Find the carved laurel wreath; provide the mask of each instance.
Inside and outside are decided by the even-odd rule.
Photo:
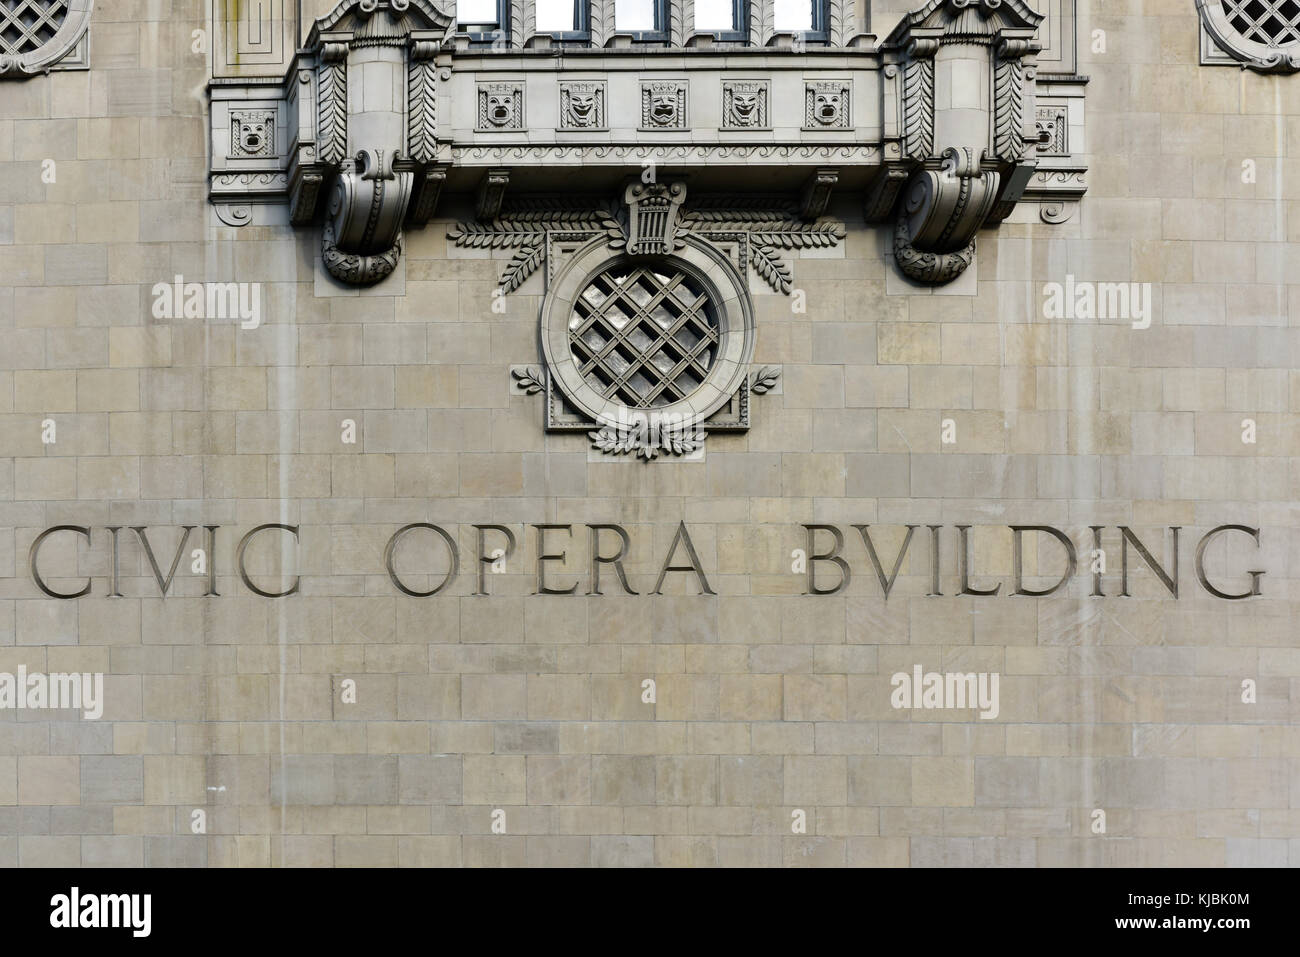
[[[514,291],[545,262],[547,231],[576,231],[605,232],[614,248],[627,243],[627,215],[607,201],[566,197],[534,196],[508,199],[497,217],[487,222],[473,221],[457,223],[447,234],[458,247],[516,250],[501,274],[500,285],[505,294]],[[748,242],[748,258],[757,274],[777,292],[791,294],[793,274],[790,263],[781,254],[782,250],[834,247],[846,235],[842,222],[801,222],[794,204],[779,197],[761,196],[747,197],[706,195],[683,212],[676,231],[679,240],[688,232],[708,237],[741,234]]]

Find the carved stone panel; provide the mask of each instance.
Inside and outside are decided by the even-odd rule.
[[[1058,156],[1068,155],[1068,115],[1066,106],[1039,106],[1035,112],[1035,128],[1038,135],[1036,150],[1039,155]]]
[[[751,272],[778,293],[792,293],[791,250],[835,248],[846,234],[842,222],[800,220],[797,201],[777,195],[704,194],[687,205],[687,188],[680,180],[646,185],[635,179],[626,185],[620,203],[599,197],[538,195],[510,197],[490,219],[459,223],[447,235],[460,248],[514,251],[498,283],[504,294],[519,288],[534,273],[542,269],[546,289],[541,319],[542,366],[512,369],[513,389],[530,396],[546,390],[546,428],[558,432],[584,431],[598,454],[650,459],[699,453],[709,432],[745,430],[750,425],[750,396],[772,392],[781,371],[771,366],[750,367],[754,336]]]
[[[213,0],[212,7],[214,33],[212,41],[212,64],[214,77],[280,76],[293,60],[298,43],[298,15],[294,5],[286,0],[259,0],[255,2],[240,2],[236,0]]]
[[[766,80],[724,81],[722,88],[722,129],[770,129],[769,114],[770,82]]]
[[[809,82],[805,84],[805,130],[844,129],[850,127],[850,88],[847,81],[833,80]]]
[[[594,130],[603,130],[607,128],[606,113],[606,82],[602,81],[577,81],[560,83],[560,106],[559,129]]]
[[[261,158],[275,155],[275,134],[276,110],[231,110],[231,133],[229,158]]]
[[[688,128],[687,113],[687,86],[685,81],[654,81],[641,83],[642,130],[668,130]]]
[[[518,82],[497,82],[480,84],[478,88],[478,129],[482,131],[505,130],[516,130],[524,128],[524,91],[523,84]]]

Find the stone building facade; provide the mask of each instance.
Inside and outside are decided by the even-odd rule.
[[[1247,866],[1300,864],[1300,652],[1291,622],[1300,456],[1300,321],[1293,322],[1295,157],[1300,154],[1300,8],[1291,0],[589,0],[461,0],[461,11],[426,0],[0,0],[0,864],[26,866],[791,865]]]

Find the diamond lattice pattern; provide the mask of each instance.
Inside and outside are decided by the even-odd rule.
[[[0,53],[15,56],[31,53],[50,41],[62,25],[68,14],[68,0],[0,0]]]
[[[1246,39],[1275,48],[1286,47],[1300,42],[1300,3],[1295,0],[1221,0],[1223,11],[1233,29]]]
[[[702,384],[715,359],[720,334],[713,306],[702,287],[681,271],[668,275],[655,269],[637,266],[623,266],[600,273],[579,296],[569,326],[571,352],[585,381],[603,397],[640,410],[665,406],[691,395]]]

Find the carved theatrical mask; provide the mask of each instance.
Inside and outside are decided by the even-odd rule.
[[[658,125],[670,126],[674,124],[677,116],[677,100],[675,92],[656,92],[652,96],[650,119]]]
[[[685,89],[683,85],[667,83],[655,83],[643,88],[643,127],[669,129],[685,128]]]
[[[511,84],[497,83],[479,86],[479,129],[518,129],[523,127],[522,119],[523,93],[522,87]]]
[[[1063,109],[1055,107],[1047,107],[1036,110],[1035,127],[1037,138],[1036,149],[1039,153],[1051,155],[1063,155],[1067,153],[1066,144],[1066,117]]]
[[[767,124],[767,85],[761,82],[738,82],[724,84],[724,123],[727,128],[765,128]]]
[[[814,103],[814,120],[823,125],[835,125],[839,117],[842,106],[842,94],[837,90],[820,90],[815,92]]]
[[[273,142],[275,114],[271,111],[231,111],[231,157],[256,157],[272,155],[274,150]]]
[[[849,92],[847,85],[838,81],[809,83],[806,87],[806,106],[805,129],[848,128]]]
[[[489,122],[496,126],[505,126],[510,122],[514,108],[514,95],[511,91],[492,93],[488,94],[487,117]]]
[[[600,128],[605,126],[603,96],[603,85],[595,83],[574,83],[562,86],[562,99],[561,128],[585,129]]]

